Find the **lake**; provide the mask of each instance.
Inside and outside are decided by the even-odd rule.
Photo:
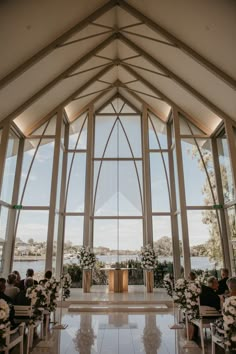
[[[25,277],[26,270],[29,268],[33,268],[36,273],[41,272],[39,273],[44,273],[45,260],[31,261],[13,261],[13,270],[18,270],[22,277]],[[208,269],[209,270],[214,269],[215,263],[210,261],[207,257],[192,257],[191,259],[192,269],[200,269],[204,270]],[[108,265],[117,261],[117,255],[98,255],[97,257],[100,261],[104,262]],[[129,259],[138,259],[137,255],[119,255],[119,261],[125,261]],[[169,261],[173,261],[172,257],[158,257],[158,262]],[[65,259],[63,263],[78,263],[77,258],[73,259]],[[183,259],[181,256],[181,263],[183,266]]]

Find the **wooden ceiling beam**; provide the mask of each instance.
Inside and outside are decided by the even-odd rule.
[[[35,54],[0,80],[0,89],[2,88],[18,77],[31,67],[53,51],[61,44],[67,40],[73,35],[77,32],[81,31],[83,29],[98,18],[118,4],[116,0],[110,0],[104,5],[96,10],[91,14],[81,21],[50,43]]]
[[[149,62],[155,66],[156,67],[160,69],[166,74],[170,77],[169,78],[176,82],[178,85],[182,87],[189,93],[199,101],[204,104],[204,105],[218,116],[223,119],[230,119],[231,121],[231,117],[229,116],[217,106],[212,102],[195,89],[185,81],[166,67],[153,57],[137,45],[127,38],[122,34],[119,34],[119,40],[120,40],[134,50]],[[122,65],[126,65],[125,63]]]
[[[236,80],[229,75],[193,49],[185,43],[176,37],[158,24],[152,20],[123,0],[119,0],[119,6],[126,11],[142,22],[147,26],[157,33],[161,34],[163,36],[172,43],[176,45],[179,49],[189,56],[204,67],[209,71],[226,83],[227,85],[231,87],[235,90],[236,88]]]
[[[123,66],[122,62],[121,64],[125,69],[127,71],[133,76],[137,78],[139,80],[146,86],[159,96],[162,97],[165,102],[171,106],[169,107],[174,107],[187,118],[195,125],[201,130],[208,135],[212,134],[212,130],[211,132],[208,127],[201,123],[186,112],[179,106],[167,96],[164,94],[158,89],[134,70],[128,66]]]
[[[23,112],[31,105],[37,100],[41,98],[46,93],[54,87],[61,81],[65,79],[70,81],[70,77],[66,77],[77,68],[88,61],[90,59],[98,52],[100,51],[107,46],[114,40],[115,40],[117,36],[118,35],[114,34],[108,38],[101,43],[75,62],[67,69],[60,74],[55,78],[27,100],[22,104],[6,117],[2,120],[3,124],[5,121],[12,120],[22,113]],[[113,65],[109,61],[106,65],[108,66]]]

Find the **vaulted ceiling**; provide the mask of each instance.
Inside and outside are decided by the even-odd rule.
[[[0,75],[0,126],[11,119],[26,136],[37,126],[52,116],[59,108],[64,107],[68,120],[73,121],[90,103],[94,104],[95,110],[110,98],[117,94],[121,95],[140,111],[144,102],[164,121],[168,120],[171,107],[174,106],[197,125],[203,131],[211,135],[225,118],[236,122],[236,2],[232,0],[177,0],[119,0],[115,1],[89,0],[42,0],[38,1],[18,0],[0,1],[0,38],[1,48]]]

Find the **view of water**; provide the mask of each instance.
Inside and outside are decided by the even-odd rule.
[[[13,270],[18,270],[22,277],[24,277],[27,269],[32,267],[36,273],[40,272],[44,272],[45,260],[33,261],[26,261],[14,261],[13,266]],[[200,269],[204,270],[209,269],[207,270],[214,269],[215,263],[210,261],[207,257],[192,257],[191,259],[192,269]],[[115,255],[100,255],[96,257],[101,261],[102,261],[109,265],[118,261],[117,256]],[[129,259],[138,259],[137,255],[119,255],[119,261],[125,261]],[[169,261],[173,261],[172,257],[158,257],[158,262]],[[65,259],[63,263],[78,263],[78,261],[75,257],[75,259]],[[183,264],[183,257],[181,260],[181,264]]]

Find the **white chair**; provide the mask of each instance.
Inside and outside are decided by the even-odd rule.
[[[0,347],[0,352],[2,353],[9,354],[9,351],[13,348],[19,344],[20,347],[19,354],[23,354],[24,348],[23,344],[24,340],[24,335],[25,325],[24,323],[20,323],[18,327],[12,330],[10,328],[10,323],[8,328],[7,326],[7,328],[5,334],[4,333],[3,338],[5,338],[5,346]]]
[[[210,325],[214,319],[222,317],[222,316],[215,308],[207,306],[204,306],[200,305],[200,302],[198,297],[199,313],[199,317],[200,318],[191,320],[191,323],[195,325],[200,328],[199,329],[201,342],[202,353],[205,354],[204,337],[203,329],[206,328],[210,328]]]
[[[32,349],[33,343],[34,329],[40,325],[40,334],[41,340],[43,337],[43,316],[41,315],[38,319],[34,320],[33,319],[33,313],[34,315],[33,309],[31,305],[29,306],[16,305],[14,306],[15,312],[15,316],[14,318],[16,323],[20,322],[24,322],[27,328],[28,328],[27,345],[27,352],[28,354],[31,347]]]
[[[215,354],[216,345],[217,345],[224,349],[226,353],[226,349],[224,343],[224,336],[221,336],[217,335],[216,329],[216,325],[213,323],[210,324],[211,329],[212,343],[212,354]]]

